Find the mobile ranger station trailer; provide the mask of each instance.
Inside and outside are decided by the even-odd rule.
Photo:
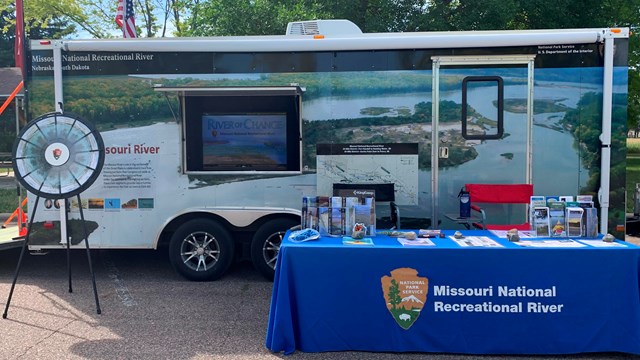
[[[52,111],[75,114],[96,124],[105,142],[105,163],[99,179],[82,194],[87,203],[55,204],[36,213],[31,249],[62,248],[68,238],[74,246],[81,246],[75,222],[81,205],[89,225],[91,247],[109,249],[170,247],[170,259],[177,271],[189,279],[204,280],[219,278],[236,258],[251,258],[258,271],[271,278],[283,232],[299,223],[302,196],[331,195],[345,183],[380,190],[378,214],[383,218],[391,200],[402,209],[403,220],[416,220],[409,227],[457,228],[444,214],[457,211],[457,196],[464,183],[532,183],[536,195],[565,195],[592,194],[600,210],[600,228],[611,231],[624,222],[625,153],[628,29],[598,29],[364,34],[348,20],[293,22],[282,36],[31,41],[28,59],[27,91],[30,119]],[[60,222],[62,212],[68,207],[70,222]]]

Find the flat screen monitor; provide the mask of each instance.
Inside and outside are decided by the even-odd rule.
[[[287,121],[286,113],[263,114],[259,113],[233,114],[214,114],[204,113],[202,117],[202,163],[204,171],[221,169],[226,170],[246,170],[269,171],[287,170]]]
[[[254,172],[263,173],[293,173],[301,171],[300,117],[299,95],[277,94],[273,91],[262,92],[254,90],[244,91],[239,90],[232,93],[227,92],[185,96],[184,101],[184,134],[186,173],[217,173],[234,174]]]

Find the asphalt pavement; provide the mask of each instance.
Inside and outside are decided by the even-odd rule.
[[[66,251],[54,251],[44,255],[26,255],[21,267],[6,319],[0,319],[0,359],[267,359],[427,359],[431,360],[508,359],[640,359],[636,356],[616,353],[561,356],[479,356],[448,354],[410,354],[351,352],[307,353],[297,352],[289,356],[270,352],[265,345],[272,282],[265,280],[247,262],[235,264],[223,278],[214,282],[192,282],[184,280],[172,270],[168,263],[166,250],[92,250],[92,260],[101,314],[97,311],[86,251],[76,250],[71,253],[72,294],[69,290]],[[5,309],[19,254],[20,249],[0,251],[0,308]]]

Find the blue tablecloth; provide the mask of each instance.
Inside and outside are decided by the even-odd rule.
[[[461,247],[449,238],[434,238],[435,247],[409,247],[400,245],[396,238],[381,236],[373,237],[374,245],[343,245],[341,238],[324,237],[316,241],[293,243],[285,238],[278,257],[266,341],[266,347],[275,352],[293,353],[296,349],[307,352],[338,351],[352,350],[388,352],[435,352],[481,354],[562,354],[592,352],[613,352],[640,353],[640,248],[624,242],[625,247],[599,248],[588,246],[577,248],[526,248],[495,237],[490,232],[468,231],[464,234],[490,236],[504,247]]]

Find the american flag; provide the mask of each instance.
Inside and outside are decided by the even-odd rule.
[[[133,0],[119,0],[115,20],[118,26],[122,28],[124,38],[137,38],[136,31],[134,13]]]

